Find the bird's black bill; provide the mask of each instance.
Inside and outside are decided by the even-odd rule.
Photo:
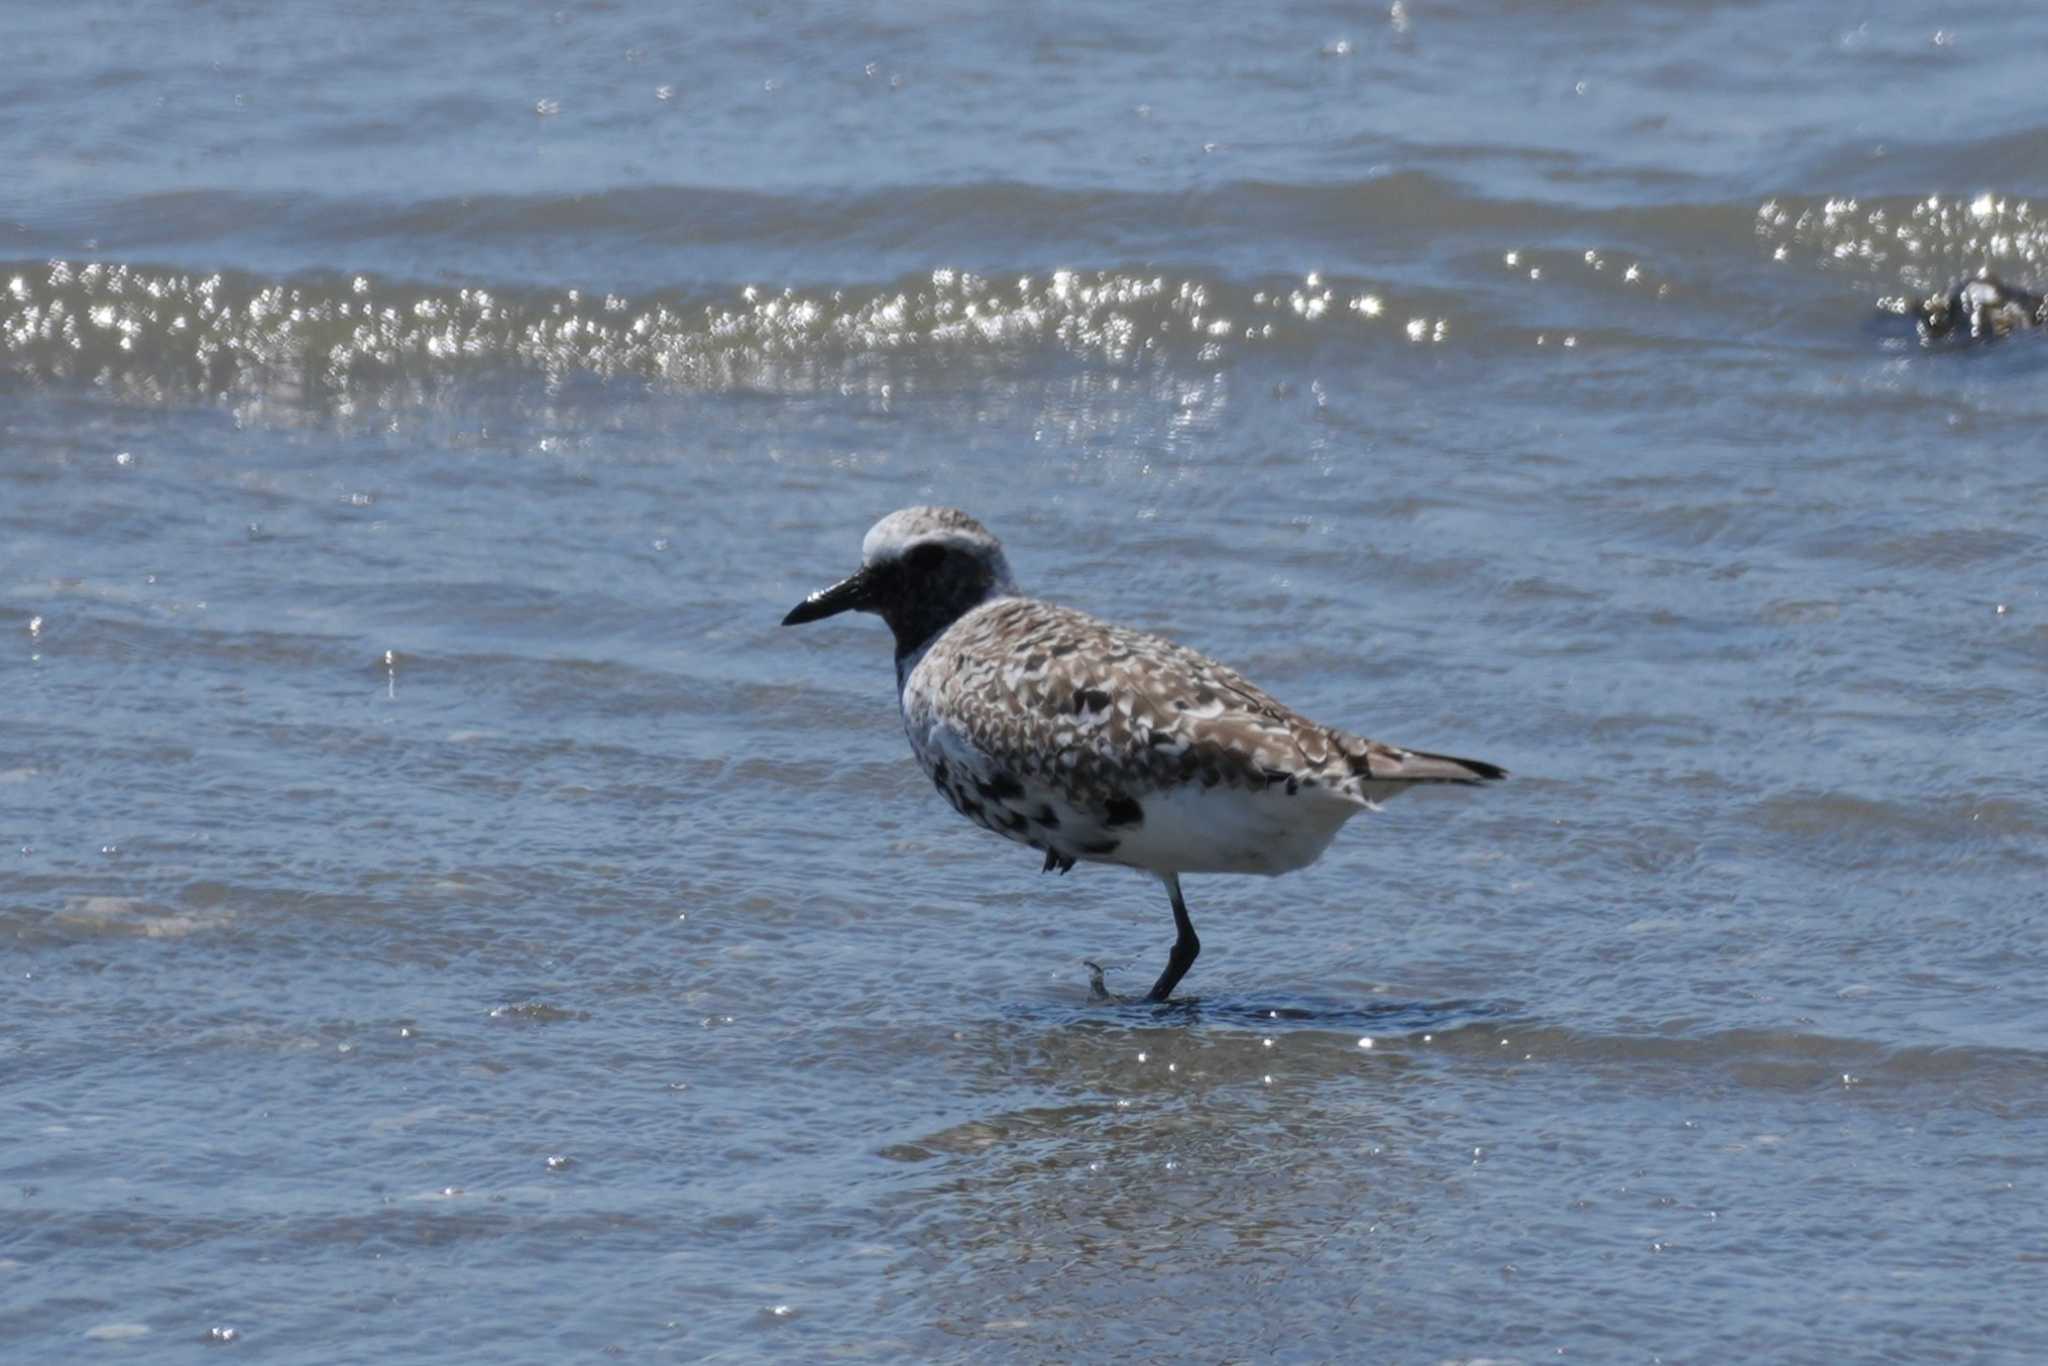
[[[871,602],[874,585],[871,570],[864,569],[830,587],[811,594],[784,617],[782,624],[786,626],[807,623],[866,606]]]

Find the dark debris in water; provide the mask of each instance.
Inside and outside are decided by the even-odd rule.
[[[1888,299],[1881,306],[1887,311],[1912,317],[1923,345],[1983,343],[2048,328],[2048,297],[2014,286],[1985,270],[1976,276],[1917,300],[1905,298]]]
[[[548,1024],[589,1020],[589,1012],[561,1008],[538,1000],[497,1006],[490,1011],[490,1019],[525,1024]]]

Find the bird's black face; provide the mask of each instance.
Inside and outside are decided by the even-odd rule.
[[[994,584],[994,572],[985,558],[942,542],[923,541],[909,547],[899,556],[876,560],[841,582],[812,594],[783,617],[783,625],[804,624],[851,610],[874,612],[882,616],[895,634],[899,656],[913,651],[987,597]]]

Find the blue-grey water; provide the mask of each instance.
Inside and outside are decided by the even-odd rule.
[[[0,1359],[545,1362],[569,1360],[2035,1362],[2048,1355],[2048,340],[1929,349],[1882,307],[1985,267],[2037,289],[2048,279],[2048,15],[2035,5],[1402,1],[1392,5],[253,5],[88,1],[9,10],[0,193]],[[1189,879],[1205,952],[1174,1009],[1095,1002],[1083,959],[1142,992],[1173,936],[1157,885],[1099,866],[1057,879],[948,811],[907,755],[882,626],[854,616],[785,632],[783,611],[853,565],[870,521],[917,501],[964,505],[1003,536],[1029,589],[1196,644],[1321,720],[1510,767],[1506,786],[1417,794],[1351,826],[1317,867],[1281,880]]]

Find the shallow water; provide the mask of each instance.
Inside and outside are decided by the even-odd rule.
[[[2048,1352],[2048,896],[2045,342],[1928,350],[1879,306],[1984,266],[2039,289],[2048,271],[2038,53],[2048,22],[2022,6],[1569,5],[1404,4],[1388,10],[1288,4],[1254,20],[1159,6],[972,11],[337,10],[83,4],[19,15],[18,81],[0,151],[0,793],[3,1130],[0,1343],[20,1359],[198,1359],[223,1346],[272,1361],[629,1359],[2031,1361]],[[1028,588],[1197,644],[1318,718],[1513,769],[1504,788],[1416,794],[1351,827],[1319,866],[1282,880],[1189,879],[1205,954],[1170,1009],[1092,1001],[1084,959],[1142,992],[1173,933],[1157,886],[1112,868],[1056,877],[948,812],[910,761],[895,714],[886,631],[866,618],[782,631],[782,611],[850,566],[874,517],[920,500],[966,505],[1003,536]]]

